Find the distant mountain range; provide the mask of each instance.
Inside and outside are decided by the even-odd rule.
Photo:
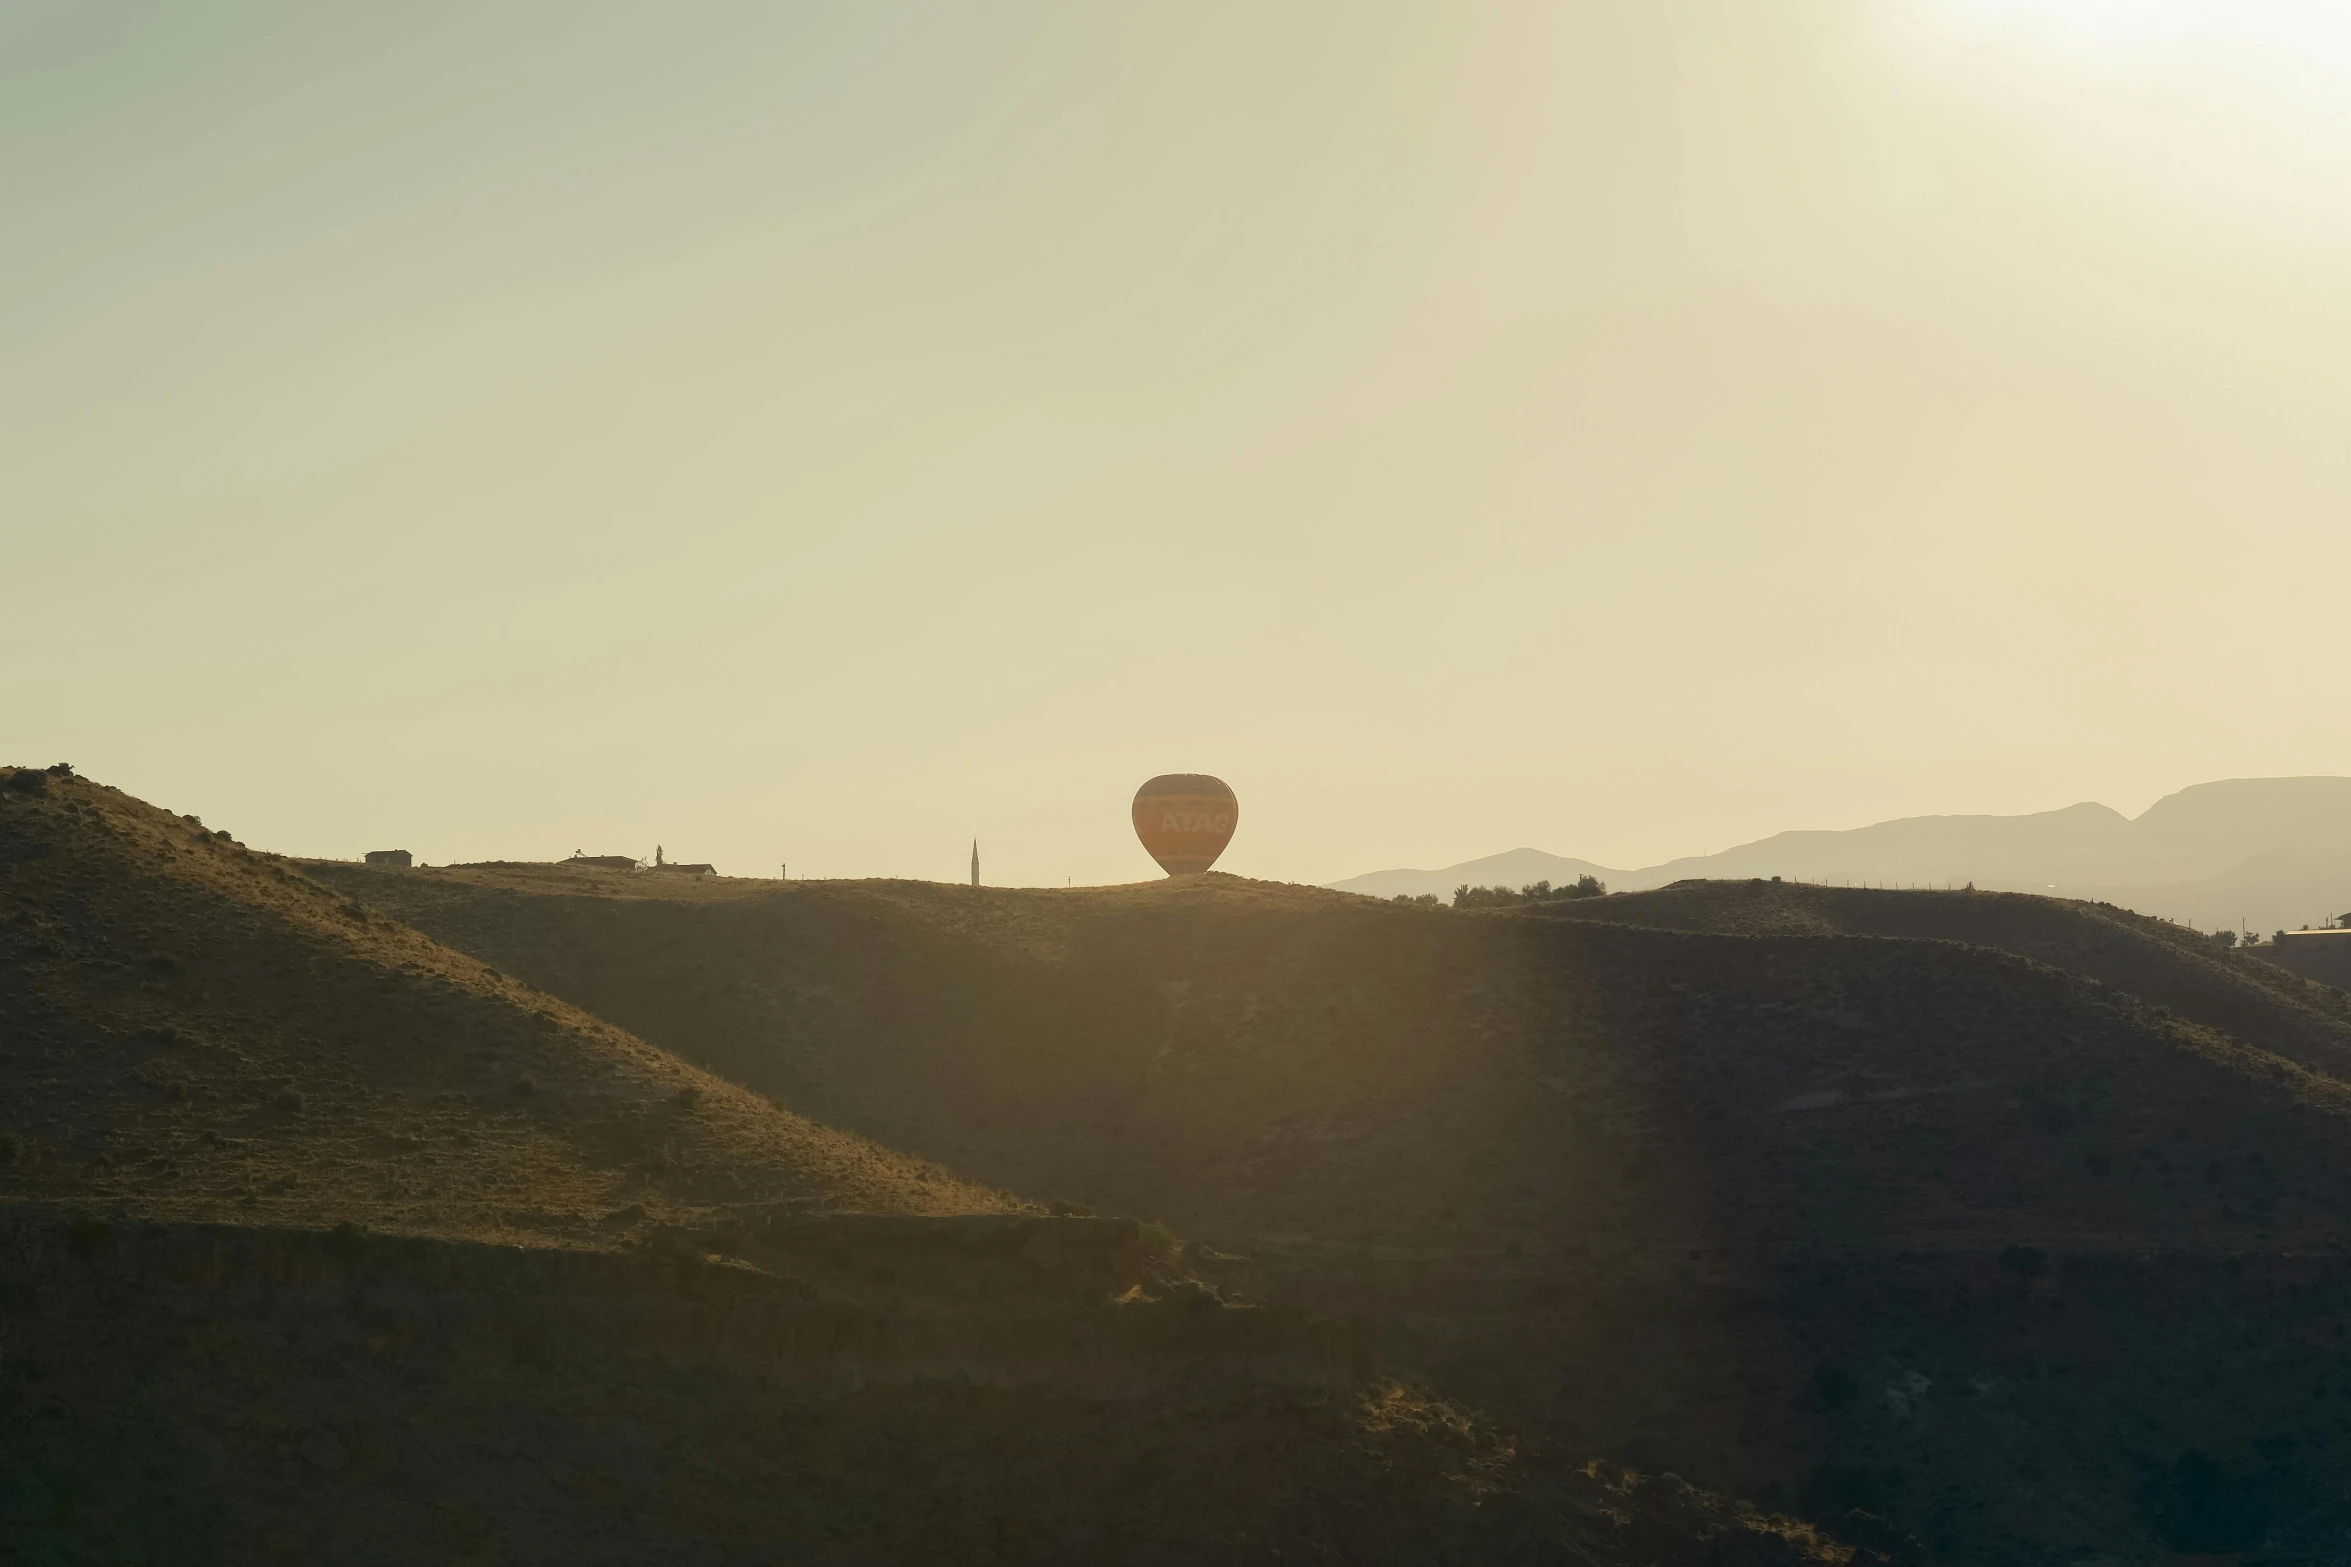
[[[2260,931],[2318,924],[2351,907],[2351,777],[2228,780],[2196,785],[2163,798],[2135,819],[2093,802],[2023,816],[1916,816],[1843,831],[1789,831],[1722,851],[1638,869],[1621,869],[1524,848],[1435,870],[1384,870],[1330,884],[1334,889],[1382,897],[1450,893],[1460,884],[1520,886],[1540,879],[1562,884],[1590,873],[1618,891],[1646,890],[1680,880],[1771,878],[1860,885],[1974,885],[2110,903],[2207,928],[2243,924]]]

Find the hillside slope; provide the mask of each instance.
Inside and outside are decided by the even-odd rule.
[[[526,984],[358,907],[281,862],[114,790],[72,776],[22,770],[0,779],[0,1149],[0,1197],[121,1209],[150,1217],[309,1225],[349,1222],[398,1232],[609,1244],[642,1224],[696,1222],[723,1203],[916,1213],[1004,1210],[1013,1201],[930,1165],[798,1117]]]
[[[1839,1567],[1859,1558],[1808,1529],[1675,1482],[1559,1464],[1467,1411],[1370,1378],[1357,1331],[1295,1310],[1231,1306],[1133,1221],[1050,1214],[775,1106],[207,830],[62,771],[0,770],[0,1527],[6,1561],[681,1562],[1497,1561]]]
[[[2285,1532],[2351,1547],[2351,1519],[2337,1506],[2351,1431],[2329,1407],[2347,1298],[2333,1267],[2351,1233],[2351,1094],[2322,1065],[2340,1047],[2322,1000],[2259,984],[2135,924],[2095,928],[2021,899],[2012,944],[2050,918],[2042,957],[2073,941],[2145,968],[2144,988],[2264,1035],[2267,1050],[2091,978],[1977,942],[1844,933],[1827,914],[1668,930],[1668,894],[1649,923],[1423,909],[1223,877],[1064,893],[897,883],[699,883],[552,867],[393,872],[316,865],[332,884],[804,1110],[1016,1189],[1149,1216],[1260,1257],[1276,1297],[1374,1317],[1401,1363],[1532,1425],[1561,1450],[1611,1452],[1820,1511],[1859,1501],[1891,1513],[1950,1562],[2053,1561],[2207,1538],[2165,1465],[2216,1462]],[[1640,908],[1613,897],[1570,910]]]
[[[2109,905],[2010,893],[1858,889],[1744,880],[1683,882],[1653,891],[1525,908],[1535,917],[1577,919],[1675,930],[1752,935],[1855,935],[1953,941],[2004,951],[2092,979],[2335,1077],[2351,1079],[2351,997],[2242,952],[2219,948],[2207,935]]]
[[[319,867],[341,887],[798,1107],[1015,1188],[1162,1218],[1186,1231],[1238,1244],[1440,1244],[1449,1251],[1649,1245],[1762,1251],[1811,1243],[1980,1247],[2038,1238],[2108,1248],[2327,1243],[2350,1228],[2335,1151],[2347,1100],[2334,1078],[2051,969],[1976,947],[1819,934],[1747,937],[1569,919],[1462,916],[1222,878],[1082,892],[976,890],[911,883],[705,884],[674,897],[656,878],[579,879],[553,893],[492,871],[378,873]],[[2332,1020],[2195,968],[2180,954],[2179,988],[2206,983],[2286,1046],[2323,1065],[2337,1047]],[[2162,1150],[2178,1142],[2236,1157],[2233,1181],[2185,1180]]]

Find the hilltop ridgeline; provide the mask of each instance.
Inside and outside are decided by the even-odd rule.
[[[1523,848],[1438,870],[1389,870],[1337,881],[1335,888],[1373,896],[1445,894],[1461,883],[1571,882],[1588,873],[1623,891],[1654,889],[1682,880],[1772,877],[1870,887],[1968,885],[2115,903],[2205,927],[2234,926],[2242,918],[2261,931],[2327,922],[2351,897],[2351,777],[2219,780],[2179,790],[2132,819],[2095,802],[2015,816],[1957,815],[1903,818],[1851,829],[1790,831],[1720,851],[1636,869],[1616,869]]]

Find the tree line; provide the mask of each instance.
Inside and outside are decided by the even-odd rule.
[[[1459,885],[1452,894],[1451,905],[1454,909],[1500,907],[1603,897],[1607,891],[1605,883],[1588,873],[1579,876],[1574,883],[1555,885],[1546,879],[1518,887]],[[1393,902],[1432,907],[1443,906],[1435,894],[1408,895],[1395,895]]]

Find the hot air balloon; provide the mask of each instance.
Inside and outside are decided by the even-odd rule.
[[[1207,871],[1228,845],[1238,822],[1238,801],[1232,790],[1219,779],[1206,775],[1172,774],[1152,778],[1139,789],[1132,806],[1133,825],[1144,847],[1171,877]]]

